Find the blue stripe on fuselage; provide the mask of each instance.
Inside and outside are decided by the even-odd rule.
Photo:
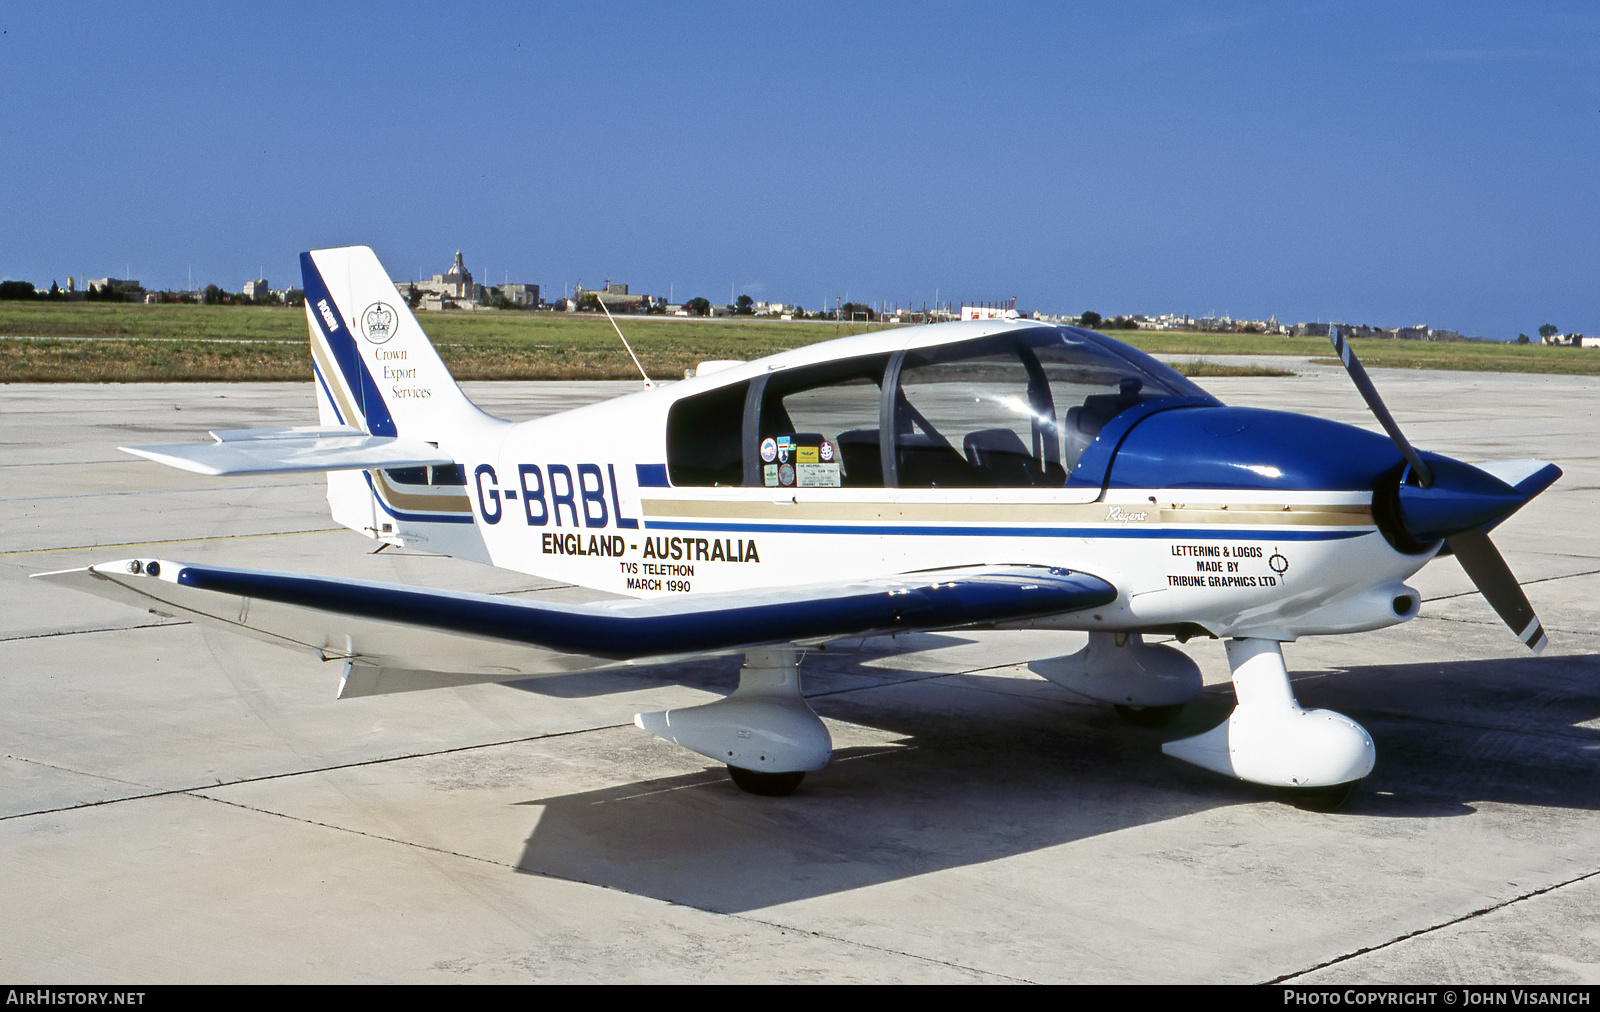
[[[811,524],[709,523],[667,521],[644,521],[645,529],[741,533],[780,533],[938,536],[1113,538],[1150,539],[1196,539],[1306,541],[1336,541],[1376,534],[1376,529],[1320,531],[1299,529],[1173,528],[1134,526],[1119,527],[1041,528],[925,526],[921,527]]]

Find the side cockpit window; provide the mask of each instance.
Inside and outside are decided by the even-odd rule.
[[[883,379],[889,356],[878,355],[771,373],[763,390],[755,438],[760,467],[760,484],[769,487],[828,487],[867,488],[884,486],[880,432]]]
[[[1069,473],[1090,444],[1110,420],[1131,407],[1148,400],[1185,396],[1205,395],[1203,391],[1168,368],[1152,361],[1151,368],[1140,368],[1140,364],[1070,335],[1055,341],[1038,344],[1031,349],[1051,389],[1063,465]]]

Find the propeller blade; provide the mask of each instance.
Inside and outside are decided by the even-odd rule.
[[[1540,622],[1523,590],[1487,534],[1477,527],[1446,537],[1446,543],[1474,583],[1494,610],[1519,638],[1536,654],[1542,652],[1548,643]]]
[[[1330,338],[1340,360],[1368,406],[1410,466],[1421,489],[1400,485],[1400,520],[1406,536],[1418,542],[1432,541],[1440,537],[1496,613],[1536,655],[1544,650],[1548,641],[1538,618],[1518,581],[1481,526],[1508,515],[1554,480],[1552,476],[1536,487],[1513,486],[1484,470],[1439,457],[1446,485],[1435,490],[1436,473],[1404,436],[1351,347],[1335,326],[1330,326]]]
[[[1330,326],[1330,338],[1338,356],[1367,405],[1410,465],[1413,473],[1422,487],[1427,488],[1433,485],[1433,472],[1406,438],[1384,404],[1375,387],[1345,338],[1338,332],[1338,328]]]

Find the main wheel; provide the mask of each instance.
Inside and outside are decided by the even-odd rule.
[[[780,797],[789,795],[796,789],[805,777],[805,771],[773,773],[755,771],[730,765],[727,768],[731,779],[744,792],[763,796]]]
[[[1321,787],[1283,789],[1284,799],[1294,806],[1303,810],[1318,812],[1333,812],[1343,807],[1354,793],[1361,780],[1356,780],[1345,783]]]
[[[1166,726],[1176,719],[1183,708],[1183,704],[1144,707],[1121,704],[1114,704],[1116,711],[1123,720],[1136,726],[1155,728]]]

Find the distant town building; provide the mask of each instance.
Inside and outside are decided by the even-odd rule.
[[[959,319],[965,320],[1006,319],[1018,319],[1018,312],[1012,307],[961,305]]]
[[[536,284],[512,283],[507,283],[499,287],[499,293],[514,305],[523,308],[537,308],[540,304],[540,286]]]
[[[254,279],[245,282],[241,290],[242,294],[247,298],[256,301],[263,301],[268,299],[271,295],[270,285],[266,279]]]
[[[419,308],[434,310],[452,308],[462,303],[474,303],[482,296],[482,287],[475,283],[472,275],[465,267],[461,251],[456,250],[451,267],[445,273],[432,275],[431,279],[397,284],[403,294],[415,294],[421,296]]]
[[[1192,319],[1187,315],[1181,315],[1167,313],[1153,318],[1137,315],[1132,318],[1139,329],[1158,330],[1188,330],[1194,326]]]
[[[453,261],[448,271],[441,275],[434,275],[431,282],[435,292],[457,299],[477,300],[480,293],[471,273],[465,268],[461,250],[456,250]]]
[[[403,297],[415,300],[417,308],[424,310],[494,308],[502,296],[510,305],[522,308],[536,308],[541,305],[539,284],[509,283],[499,286],[486,286],[476,283],[473,275],[465,266],[462,251],[456,250],[450,269],[427,280],[394,282]]]
[[[603,289],[587,290],[579,286],[575,289],[574,300],[580,308],[584,306],[586,295],[594,295],[603,301],[605,308],[613,313],[647,313],[664,301],[645,294],[631,294],[628,285],[607,280]]]
[[[1340,333],[1347,338],[1394,338],[1396,335],[1394,330],[1387,330],[1366,325],[1357,325],[1339,324]]]
[[[145,291],[139,281],[131,279],[105,278],[89,279],[87,287],[98,291],[101,298],[106,298],[110,292],[117,293],[121,298],[131,301],[141,301]]]

